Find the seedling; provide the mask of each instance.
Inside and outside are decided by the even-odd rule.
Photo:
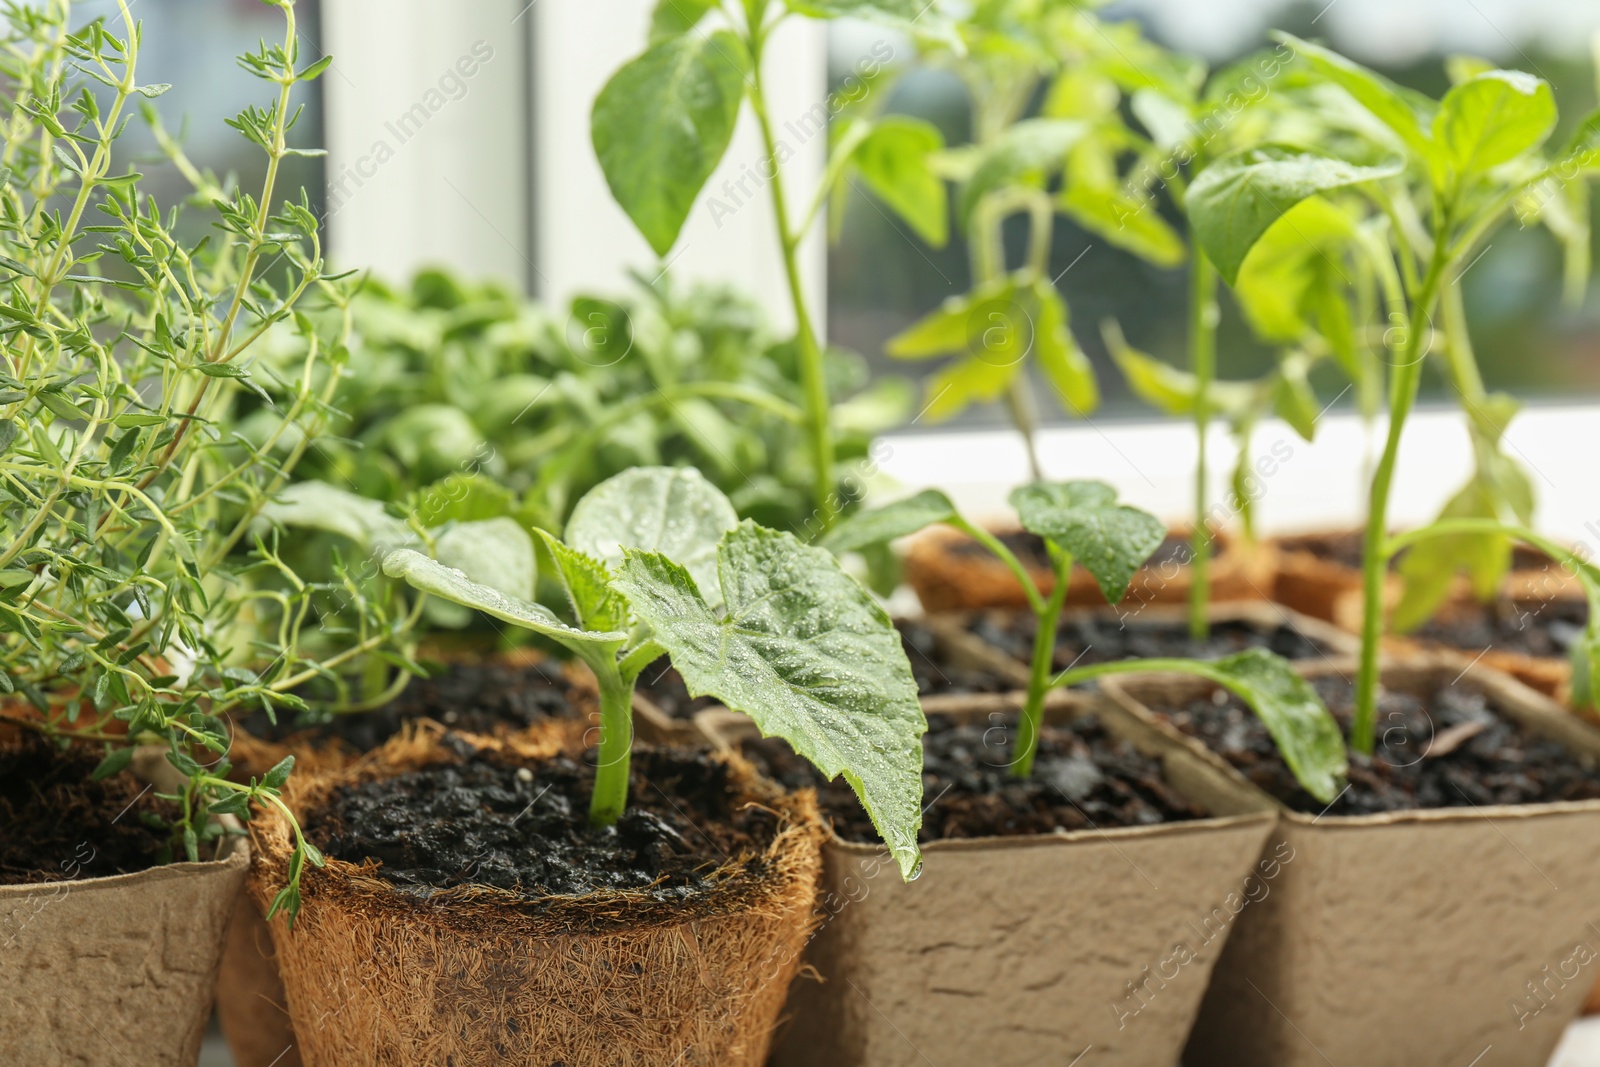
[[[632,734],[632,693],[640,671],[666,653],[694,696],[710,695],[749,716],[765,735],[781,737],[831,779],[843,774],[860,798],[906,878],[914,877],[921,866],[917,840],[922,804],[920,735],[926,730],[909,664],[888,616],[825,550],[804,545],[792,535],[738,520],[727,498],[692,468],[636,468],[601,483],[577,504],[563,540],[538,530],[566,594],[568,622],[548,608],[406,547],[388,553],[383,569],[422,591],[535,632],[562,644],[591,669],[599,686],[600,730],[590,822],[599,827],[615,823],[627,805]]]
[[[779,139],[765,94],[763,61],[774,32],[791,15],[828,19],[846,15],[875,21],[906,33],[951,37],[951,26],[935,5],[899,0],[660,0],[654,9],[649,48],[617,70],[597,97],[592,114],[592,139],[597,157],[614,196],[659,257],[668,255],[705,183],[726,152],[743,102],[747,99],[761,132],[765,154],[752,168],[769,192],[796,325],[797,377],[803,392],[817,521],[824,529],[841,512],[827,357],[810,311],[799,266],[799,247],[849,166],[854,167],[883,201],[934,240],[940,240],[944,219],[938,179],[929,168],[929,158],[944,145],[933,126],[904,119],[858,120],[836,144],[828,167],[805,212],[796,217],[785,194],[784,165],[797,147]],[[718,202],[721,210],[736,211],[750,194],[748,187]],[[867,85],[883,64],[873,59]]]
[[[405,623],[373,603],[356,607],[360,636],[318,652],[318,613],[341,589],[300,579],[251,528],[325,424],[329,394],[318,369],[345,358],[352,284],[325,272],[315,217],[305,196],[279,201],[282,166],[296,155],[294,89],[327,69],[328,59],[302,65],[293,2],[274,0],[286,23],[283,42],[240,57],[242,67],[272,87],[268,105],[248,107],[228,123],[267,157],[264,180],[255,196],[195,167],[164,129],[151,102],[170,87],[137,80],[143,30],[120,0],[116,15],[74,29],[70,4],[7,5],[0,64],[6,143],[0,187],[0,683],[6,720],[57,739],[104,744],[99,777],[128,768],[135,744],[157,743],[183,777],[170,824],[172,858],[194,860],[223,830],[212,814],[250,815],[251,801],[278,807],[292,759],[247,785],[227,781],[231,712],[305,707],[295,692],[313,678],[335,676],[402,638]],[[159,146],[196,189],[192,207],[164,210],[143,189],[140,173],[119,171],[117,143],[139,105]],[[256,439],[235,432],[230,415],[244,396],[271,391],[276,403]],[[295,911],[303,863],[321,861],[297,830],[289,890],[274,905]],[[257,345],[267,335],[297,356],[282,380],[263,369]],[[299,307],[321,309],[315,324]]]
[[[1220,158],[1199,175],[1189,190],[1187,207],[1198,241],[1231,285],[1246,257],[1275,220],[1308,197],[1346,189],[1364,194],[1390,222],[1388,247],[1373,259],[1391,318],[1388,405],[1390,420],[1385,446],[1372,477],[1363,564],[1364,603],[1361,664],[1350,744],[1361,753],[1374,749],[1389,497],[1405,422],[1415,402],[1424,361],[1434,339],[1434,318],[1452,287],[1486,237],[1517,201],[1573,180],[1600,165],[1600,117],[1588,118],[1554,161],[1539,154],[1558,117],[1551,90],[1543,80],[1518,71],[1483,69],[1466,77],[1437,102],[1400,87],[1330,51],[1287,35],[1278,35],[1305,60],[1315,81],[1340,88],[1377,120],[1360,131],[1359,158],[1345,159],[1291,145],[1264,145]],[[1498,404],[1476,404],[1472,413],[1496,441],[1510,415]],[[1502,509],[1518,511],[1517,502],[1479,486],[1471,503],[1499,519]],[[1427,192],[1413,205],[1408,182]],[[1506,543],[1502,534],[1489,534],[1503,556]],[[1457,513],[1483,516],[1464,504]]]
[[[1194,674],[1228,688],[1253,708],[1274,739],[1285,762],[1309,794],[1330,803],[1342,785],[1347,766],[1339,728],[1310,685],[1282,659],[1257,648],[1212,662],[1171,658],[1128,660],[1070,668],[1052,676],[1052,654],[1071,569],[1076,559],[1092,574],[1109,603],[1120,602],[1132,577],[1164,539],[1165,529],[1153,516],[1117,502],[1115,490],[1101,482],[1077,481],[1062,483],[1034,483],[1015,490],[1010,497],[1025,529],[1043,538],[1053,563],[1054,585],[1048,597],[1040,593],[1015,555],[992,534],[962,517],[944,493],[929,489],[899,502],[849,517],[829,535],[826,545],[840,553],[906,536],[933,524],[946,524],[981,542],[1016,576],[1027,594],[1036,625],[1028,688],[1010,769],[1018,778],[1031,775],[1048,691],[1119,673],[1160,671]]]

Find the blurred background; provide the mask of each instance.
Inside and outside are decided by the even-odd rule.
[[[401,281],[422,263],[442,262],[471,277],[497,276],[530,295],[561,305],[580,290],[623,291],[629,266],[653,275],[661,267],[611,204],[587,144],[587,107],[607,74],[642,41],[650,3],[630,0],[580,5],[551,0],[476,0],[472,5],[303,0],[303,50],[336,57],[296,130],[302,145],[327,144],[328,158],[296,160],[291,182],[320,190],[337,258]],[[1447,88],[1446,57],[1463,52],[1536,73],[1553,84],[1566,129],[1596,105],[1594,42],[1600,27],[1600,5],[1588,0],[1339,0],[1333,2],[1122,0],[1103,9],[1105,19],[1137,19],[1152,38],[1220,66],[1263,45],[1269,27],[1323,40],[1406,85],[1436,96]],[[1544,228],[1509,225],[1467,275],[1469,314],[1487,383],[1533,401],[1600,393],[1600,282],[1592,281],[1580,307],[1561,300],[1562,252]],[[969,284],[966,249],[960,239],[934,250],[859,191],[844,198],[835,241],[809,250],[808,271],[825,298],[829,337],[879,364],[884,340]],[[245,178],[261,163],[221,121],[249,101],[254,87],[230,57],[275,31],[274,12],[253,0],[141,0],[138,13],[149,26],[148,77],[176,86],[156,103],[170,125],[188,124],[194,154],[220,170],[237,167]],[[1061,218],[1052,254],[1079,338],[1102,374],[1108,418],[1145,416],[1106,357],[1096,324],[1114,316],[1136,346],[1179,363],[1182,359],[1184,268],[1161,270],[1094,239]],[[852,72],[862,55],[886,39],[899,61],[913,50],[880,28],[840,21],[829,29],[798,25],[777,53],[775,113],[800,115]],[[780,327],[785,313],[762,205],[713,224],[700,207],[670,265],[674,273],[732,279],[765,294]],[[968,140],[970,122],[960,85],[948,71],[914,70],[895,86],[887,110],[928,118],[955,144]],[[1272,352],[1255,342],[1233,308],[1224,308],[1221,369],[1226,377],[1251,377],[1269,365]],[[734,176],[759,154],[742,127],[722,169]],[[1001,425],[1004,412],[978,406],[960,416],[961,425]],[[821,139],[804,145],[794,167],[821,166]],[[1433,376],[1426,395],[1440,397],[1444,384]],[[1047,400],[1045,421],[1066,421]]]

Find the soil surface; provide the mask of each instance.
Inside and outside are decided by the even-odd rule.
[[[0,749],[0,884],[38,883],[139,872],[167,861],[168,833],[146,824],[144,817],[173,811],[127,771],[95,783],[90,776],[103,755],[96,749],[76,748],[63,752],[58,746],[30,734],[16,744]]]
[[[1450,605],[1411,635],[1455,648],[1476,651],[1489,648],[1543,658],[1566,658],[1587,627],[1589,615],[1587,602],[1579,598],[1515,601],[1503,598],[1487,604],[1474,601]]]
[[[1186,620],[1153,620],[1131,613],[1124,618],[1067,612],[1061,618],[1052,662],[1056,670],[1133,658],[1175,657],[1209,659],[1219,658],[1251,648],[1263,648],[1289,659],[1316,659],[1328,654],[1328,649],[1284,622],[1267,628],[1245,621],[1214,622],[1209,637],[1198,641],[1190,636]],[[987,612],[973,621],[972,632],[1022,662],[1030,662],[1036,627],[1034,616],[1024,612]]]
[[[1052,564],[1043,538],[1027,531],[1008,531],[996,535],[999,541],[1012,551],[1023,564],[1031,568],[1050,570]],[[1191,545],[1187,535],[1169,534],[1146,562],[1145,567],[1156,567],[1173,562],[1186,566],[1191,557]],[[966,555],[977,554],[992,558],[988,549],[978,542],[969,538],[954,543],[954,551]]]
[[[1330,807],[1303,792],[1279,757],[1261,721],[1236,698],[1198,700],[1180,709],[1155,708],[1159,714],[1227,759],[1255,784],[1295,810],[1309,814],[1358,815],[1407,810],[1600,799],[1600,772],[1558,743],[1532,733],[1494,711],[1485,696],[1462,684],[1421,692],[1385,690],[1378,708],[1378,749],[1371,758],[1351,753],[1350,787]],[[1348,730],[1354,702],[1354,686],[1340,677],[1314,679],[1314,685],[1344,730]]]
[[[940,653],[935,635],[923,624],[913,620],[896,620],[895,625],[898,630],[918,688],[919,696],[997,693],[1011,690],[1017,687],[993,672],[949,664]],[[717,699],[709,697],[691,698],[682,677],[665,656],[653,663],[639,676],[638,689],[672,719],[688,720],[700,710],[717,705]]]
[[[587,822],[593,781],[592,750],[583,761],[562,757],[524,768],[477,753],[458,739],[464,760],[340,790],[327,805],[306,817],[307,836],[329,855],[356,864],[371,859],[381,864],[380,875],[401,889],[425,896],[431,891],[472,884],[517,891],[532,900],[557,895],[578,895],[604,890],[638,890],[659,901],[682,900],[710,887],[713,875],[732,859],[746,859],[745,870],[753,869],[777,834],[777,818],[763,807],[739,805],[727,766],[707,755],[680,750],[639,750],[633,757],[629,809],[614,827],[594,831]]]
[[[276,726],[261,712],[255,712],[240,724],[249,734],[268,741],[282,741],[296,734],[312,741],[342,741],[360,753],[375,749],[400,732],[406,723],[426,717],[463,731],[491,735],[508,730],[516,731],[546,719],[576,717],[589,713],[593,703],[583,691],[570,683],[557,660],[513,664],[496,661],[455,663],[437,666],[430,678],[414,678],[397,699],[374,711],[339,716],[318,721],[280,711]]]
[[[1150,825],[1205,817],[1205,813],[1166,784],[1159,761],[1142,755],[1132,745],[1109,734],[1093,715],[1043,729],[1033,774],[1028,780],[1012,778],[1008,766],[1015,736],[1015,716],[991,716],[991,721],[964,724],[939,714],[929,716],[929,731],[924,740],[924,795],[928,803],[919,840],[925,843],[944,839],[1045,834],[1061,831]],[[764,774],[790,788],[816,787],[823,810],[842,840],[871,843],[879,838],[851,788],[842,778],[827,783],[815,768],[778,739],[755,739],[744,744],[742,751]]]
[[[1281,538],[1278,543],[1282,549],[1306,552],[1328,562],[1356,571],[1363,570],[1364,532],[1352,530],[1333,533],[1314,533]],[[1515,571],[1544,571],[1558,566],[1552,558],[1541,550],[1526,545],[1518,544],[1513,546],[1511,567]],[[1396,562],[1391,561],[1391,569]]]

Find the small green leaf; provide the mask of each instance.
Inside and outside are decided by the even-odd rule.
[[[151,99],[159,97],[171,90],[172,86],[170,83],[153,83],[148,85],[135,87],[134,91],[144,97]]]
[[[1234,284],[1246,256],[1271,225],[1296,204],[1313,194],[1393,177],[1404,172],[1404,162],[1398,159],[1379,166],[1362,167],[1337,159],[1283,146],[1268,146],[1226,155],[1203,170],[1190,186],[1185,204],[1197,240],[1229,285]]]
[[[489,587],[472,581],[463,574],[413,550],[401,549],[388,553],[383,562],[384,572],[391,577],[403,579],[420,591],[545,635],[576,651],[589,652],[597,646],[620,647],[627,639],[627,634],[619,631],[589,631],[568,626],[545,607],[522,598],[509,596]]]
[[[38,394],[38,399],[44,407],[60,418],[79,420],[86,418],[85,413],[80,409],[58,393],[43,391]]]
[[[297,76],[297,81],[311,81],[318,77],[331,66],[334,58],[330,55],[326,55],[300,72]]]
[[[1430,158],[1432,147],[1428,132],[1435,108],[1434,104],[1421,94],[1408,90],[1330,50],[1285,33],[1275,32],[1271,35],[1280,42],[1288,45],[1321,76],[1344,90],[1394,132],[1410,150],[1423,159]]]
[[[286,756],[265,773],[262,779],[262,785],[268,789],[282,790],[287,782],[295,764],[295,756]]]
[[[249,376],[240,366],[227,362],[200,361],[193,366],[203,374],[211,378],[244,379]]]
[[[1600,583],[1593,578],[1587,569],[1579,568],[1578,575],[1588,601],[1589,620],[1580,638],[1574,642],[1570,654],[1572,673],[1570,700],[1573,708],[1580,711],[1600,711]]]
[[[612,577],[604,563],[581,551],[564,544],[545,531],[537,530],[556,567],[554,577],[561,583],[575,620],[583,630],[624,632],[629,626],[629,608],[625,599],[612,588]]]
[[[891,541],[917,532],[930,525],[950,522],[959,518],[959,514],[947,495],[937,489],[928,489],[906,498],[878,508],[858,512],[840,521],[823,540],[823,546],[836,554],[859,550],[867,546]]]
[[[712,599],[716,594],[717,547],[724,534],[738,525],[738,516],[727,497],[692,467],[639,467],[622,472],[592,489],[574,508],[564,535],[568,545],[612,566],[619,565],[627,549],[658,551],[687,568]]]
[[[379,546],[390,548],[417,544],[417,538],[404,522],[387,514],[383,504],[320,481],[307,481],[290,485],[263,507],[261,514],[264,519],[289,527],[317,529],[344,536],[364,548]]]
[[[653,45],[663,40],[685,34],[698,25],[708,12],[717,7],[718,0],[658,0],[652,13],[649,43]]]
[[[719,574],[727,613],[720,618],[707,603],[689,572],[657,553],[628,553],[616,583],[665,647],[693,695],[711,695],[749,716],[765,736],[780,736],[830,778],[845,775],[908,879],[920,870],[918,838],[923,800],[921,736],[926,730],[909,664],[889,617],[825,550],[805,546],[790,534],[763,529],[747,520],[725,537],[719,549]]]
[[[923,120],[900,116],[890,116],[876,122],[852,153],[851,160],[863,181],[874,194],[908,223],[918,235],[932,247],[942,247],[947,243],[949,209],[944,181],[931,169],[931,156],[944,149],[944,138],[938,128]]]
[[[1036,304],[1033,338],[1033,350],[1036,361],[1054,387],[1066,411],[1072,415],[1081,417],[1093,412],[1099,405],[1099,390],[1092,364],[1076,343],[1068,327],[1068,307],[1054,285],[1040,278],[1033,286]]]
[[[1135,573],[1165,540],[1166,528],[1158,519],[1136,508],[1118,504],[1115,489],[1102,482],[1085,480],[1061,483],[1035,483],[1014,489],[1009,498],[1025,529],[1052,542],[1071,554],[1095,579],[1107,601],[1114,604],[1122,600]]]
[[[1109,352],[1123,373],[1133,393],[1147,403],[1168,414],[1186,416],[1194,414],[1200,386],[1195,376],[1128,345],[1116,323],[1108,320],[1101,329]],[[1212,381],[1208,390],[1209,408],[1232,418],[1241,417],[1253,407],[1255,390],[1245,382]]]
[[[1549,135],[1557,120],[1557,108],[1549,85],[1541,79],[1520,71],[1493,70],[1472,78],[1451,89],[1444,98],[1433,123],[1435,145],[1433,174],[1440,189],[1469,179],[1539,146]]]
[[[115,426],[122,429],[129,429],[163,425],[168,421],[166,416],[155,413],[142,413],[131,412],[118,415],[112,421]]]
[[[470,579],[516,597],[531,599],[536,593],[537,563],[532,539],[516,520],[506,517],[457,523],[438,536],[435,542],[435,556],[439,562],[462,572]]]
[[[1294,353],[1281,360],[1273,391],[1273,403],[1275,412],[1308,442],[1314,439],[1317,420],[1321,412],[1321,406],[1307,379],[1308,359],[1301,353]]]
[[[1133,197],[1117,186],[1068,183],[1058,201],[1064,212],[1085,229],[1102,237],[1109,243],[1132,253],[1159,267],[1174,267],[1185,261],[1186,252],[1183,240],[1161,217],[1153,202]]]
[[[962,48],[962,42],[950,18],[940,10],[938,0],[785,0],[786,6],[795,13],[818,19],[849,17],[871,22],[907,33],[942,41],[958,50]]]
[[[1019,370],[1021,361],[995,364],[977,356],[971,356],[957,361],[930,378],[925,387],[926,401],[920,417],[928,423],[936,424],[956,415],[973,402],[994,402],[1004,393]]]
[[[994,191],[1024,183],[1042,186],[1045,179],[1062,169],[1070,149],[1090,131],[1090,124],[1075,120],[1038,118],[1022,120],[1010,127],[987,146],[972,176],[961,188],[956,212],[964,230],[969,225],[973,212],[984,197]]]
[[[1322,803],[1331,803],[1342,789],[1348,770],[1344,740],[1336,721],[1323,704],[1313,687],[1286,661],[1262,649],[1252,649],[1211,663],[1218,679],[1251,707],[1266,727],[1286,764],[1305,790]]]
[[[129,767],[134,751],[132,747],[120,747],[113,749],[98,763],[91,776],[94,781],[100,781],[120,773]]]
[[[709,35],[687,34],[663,39],[615,72],[596,98],[592,114],[593,147],[614,197],[658,255],[666,255],[675,243],[696,197],[728,148],[743,95],[746,58],[742,44],[732,33],[722,30]]]
[[[1016,307],[1016,286],[1009,278],[978,287],[968,294],[945,299],[941,306],[889,340],[885,347],[886,354],[895,359],[922,359],[939,355],[968,352],[973,346],[974,335],[982,332],[981,327],[985,319],[984,309],[995,311]]]

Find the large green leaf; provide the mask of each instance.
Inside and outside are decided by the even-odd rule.
[[[732,134],[742,98],[746,58],[739,39],[725,29],[708,35],[688,33],[664,38],[618,70],[600,92],[593,107],[591,132],[594,150],[613,195],[658,255],[666,255],[677,239],[696,197],[724,154]]]
[[[473,581],[461,572],[413,550],[401,549],[388,554],[383,561],[384,572],[391,577],[403,579],[418,590],[547,636],[582,654],[614,650],[621,647],[629,635],[620,631],[590,631],[569,626],[543,606],[520,597],[509,596],[493,588]]]
[[[625,548],[658,551],[688,569],[713,599],[717,593],[716,574],[717,547],[724,534],[738,525],[738,516],[725,495],[692,467],[639,467],[622,472],[592,489],[575,507],[565,529],[565,542],[575,549],[614,566],[621,562]]]
[[[852,162],[868,188],[910,225],[923,240],[933,247],[943,247],[948,241],[948,205],[944,181],[932,170],[930,158],[944,148],[944,139],[938,128],[923,120],[892,115],[875,123],[853,151]]]
[[[860,511],[838,523],[824,539],[823,546],[836,553],[858,550],[867,546],[891,541],[917,532],[930,525],[952,522],[960,516],[947,494],[935,489],[929,489],[879,508]]]
[[[1230,285],[1235,282],[1244,259],[1269,227],[1291,208],[1312,194],[1392,177],[1401,173],[1405,165],[1400,159],[1378,166],[1357,166],[1344,161],[1284,146],[1267,146],[1227,155],[1201,171],[1189,188],[1185,203],[1197,241]]]
[[[1023,120],[1010,127],[987,147],[970,179],[962,186],[958,200],[957,215],[964,229],[969,223],[973,212],[984,196],[997,190],[1023,183],[1038,185],[1065,165],[1067,152],[1092,129],[1089,124],[1076,120],[1039,118]]]
[[[536,594],[537,564],[532,539],[516,520],[505,516],[492,519],[457,523],[444,531],[435,541],[435,555],[440,563],[461,571],[472,580],[513,596],[531,598]]]
[[[764,735],[781,737],[830,778],[843,774],[856,792],[907,879],[921,867],[917,840],[923,801],[921,736],[926,729],[910,667],[889,617],[825,550],[805,546],[790,534],[766,530],[746,521],[725,537],[719,550],[719,575],[727,613],[719,618],[686,570],[657,553],[629,552],[615,582],[669,653],[692,695],[710,695],[749,715]]]
[[[344,536],[364,548],[379,546],[392,548],[415,544],[418,540],[404,522],[387,514],[383,504],[320,481],[307,481],[290,485],[264,506],[261,513],[263,518],[285,526],[316,529]]]
[[[1273,738],[1281,756],[1306,791],[1323,803],[1331,803],[1342,789],[1348,768],[1345,746],[1339,727],[1308,681],[1295,672],[1288,662],[1262,649],[1252,649],[1211,663],[1216,679],[1244,700],[1255,712]]]
[[[1278,344],[1300,342],[1310,325],[1310,291],[1317,285],[1320,267],[1331,265],[1342,271],[1345,251],[1355,237],[1354,223],[1348,213],[1321,196],[1309,196],[1291,208],[1267,228],[1243,260],[1235,281],[1235,294],[1251,328],[1262,340]]]
[[[1436,184],[1447,188],[1451,179],[1459,183],[1541,145],[1554,127],[1558,111],[1549,85],[1544,80],[1520,71],[1494,70],[1475,76],[1451,89],[1444,98],[1433,123],[1435,148],[1433,158]]]
[[[1166,538],[1166,527],[1151,515],[1133,507],[1118,504],[1115,489],[1102,482],[1085,480],[1060,483],[1035,483],[1014,489],[1009,498],[1025,529],[1054,543],[1071,554],[1075,562],[1091,573],[1109,604],[1122,600],[1135,573]]]
[[[1342,88],[1397,135],[1403,144],[1421,158],[1430,158],[1432,148],[1428,132],[1436,105],[1419,93],[1406,89],[1330,50],[1285,33],[1276,32],[1271,36],[1290,47],[1319,75]]]

